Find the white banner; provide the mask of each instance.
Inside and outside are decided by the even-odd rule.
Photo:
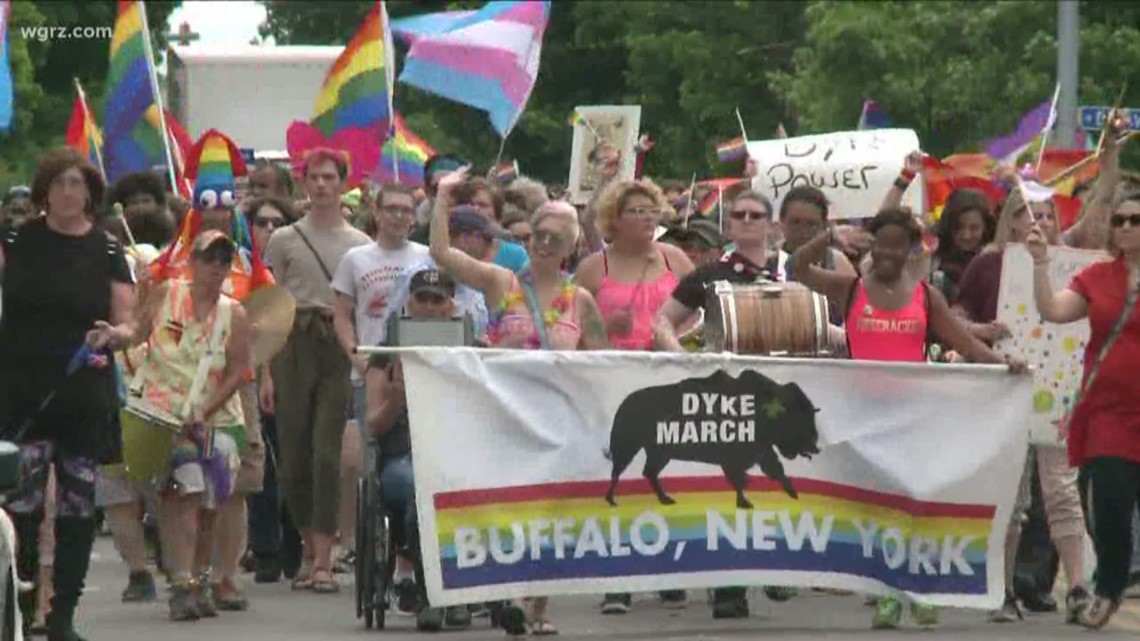
[[[912,129],[881,129],[832,133],[747,143],[749,156],[757,161],[760,173],[753,179],[753,188],[769,197],[778,210],[785,194],[796,186],[813,186],[821,189],[831,203],[830,219],[851,219],[872,217],[877,213],[884,198],[903,168],[905,159],[909,153],[920,149],[919,139]],[[919,175],[905,193],[902,204],[911,207],[918,216],[924,213],[922,179]]]
[[[1090,331],[1087,319],[1064,325],[1043,322],[1036,308],[1033,291],[1033,260],[1023,244],[1009,244],[1004,251],[999,293],[997,320],[1010,327],[1011,337],[994,345],[1000,353],[1019,357],[1034,367],[1033,410],[1029,423],[1030,441],[1038,444],[1059,445],[1056,423],[1069,410],[1073,395],[1078,390],[1083,372],[1083,358]],[[1051,281],[1055,290],[1067,287],[1075,275],[1089,265],[1111,258],[1103,252],[1053,246],[1049,248]]]
[[[1031,379],[994,367],[757,358],[725,354],[573,353],[455,349],[403,355],[413,445],[417,502],[428,594],[433,604],[448,605],[526,596],[750,585],[791,585],[842,588],[872,593],[898,589],[939,605],[992,608],[1003,600],[1003,543],[1025,455]],[[659,482],[659,496],[643,473]]]

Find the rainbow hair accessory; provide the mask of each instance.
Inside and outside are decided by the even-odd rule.
[[[193,196],[194,210],[221,208],[232,209],[237,205],[236,178],[247,175],[247,167],[236,144],[224,134],[213,128],[204,133],[190,151],[184,175],[194,183]]]

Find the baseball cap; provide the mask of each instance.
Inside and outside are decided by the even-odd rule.
[[[470,205],[460,205],[453,208],[449,220],[449,228],[461,233],[468,232],[478,232],[489,238],[494,237],[494,230],[487,218],[474,207]]]
[[[456,287],[454,279],[449,275],[434,269],[424,269],[415,273],[412,277],[409,286],[409,293],[413,296],[422,292],[432,292],[450,298],[454,296]]]
[[[725,243],[717,224],[711,220],[693,217],[689,219],[687,229],[680,224],[672,226],[660,239],[666,241],[672,241],[684,244],[699,244],[708,249],[722,247]]]
[[[203,232],[196,237],[192,244],[191,253],[196,256],[203,255],[209,252],[219,245],[227,248],[231,255],[236,251],[236,246],[232,239],[225,233],[218,230],[211,229]]]

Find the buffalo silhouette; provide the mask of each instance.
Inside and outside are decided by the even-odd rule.
[[[743,493],[748,483],[748,470],[757,464],[765,475],[778,481],[790,497],[797,498],[798,494],[786,474],[779,455],[789,460],[802,456],[809,459],[819,451],[815,415],[818,410],[795,382],[781,385],[752,370],[745,370],[737,379],[720,370],[703,379],[686,379],[674,384],[652,387],[633,392],[623,401],[614,417],[609,447],[604,454],[613,463],[611,483],[605,497],[609,505],[616,505],[615,492],[620,477],[641,449],[647,451],[643,473],[662,504],[674,504],[662,487],[659,475],[672,459],[719,465],[737,496],[737,506],[746,509],[753,508]]]

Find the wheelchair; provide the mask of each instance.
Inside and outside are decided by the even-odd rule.
[[[399,550],[394,541],[392,516],[383,504],[383,489],[378,480],[379,470],[376,466],[381,459],[379,444],[370,444],[372,456],[368,459],[374,463],[358,481],[356,512],[355,567],[356,617],[363,618],[366,629],[384,629],[387,611],[390,606],[389,594],[395,570],[395,560]],[[463,346],[475,344],[473,324],[469,316],[445,320],[420,320],[394,314],[388,323],[387,335],[389,344],[396,345],[439,346]]]

